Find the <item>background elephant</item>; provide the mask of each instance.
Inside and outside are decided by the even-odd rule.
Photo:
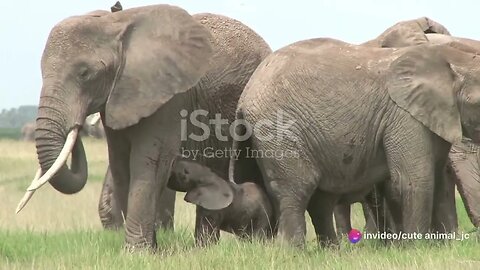
[[[35,123],[34,121],[32,122],[28,122],[22,127],[21,132],[21,139],[24,141],[34,141],[35,139]]]
[[[476,191],[480,190],[480,186],[478,182],[479,168],[475,165],[476,159],[477,146],[467,142],[462,142],[452,146],[449,156],[449,161],[447,165],[447,176],[450,180],[443,196],[448,198],[442,207],[443,213],[437,213],[436,220],[440,220],[434,226],[433,230],[440,231],[456,231],[458,226],[457,221],[455,203],[455,195],[454,182],[456,184],[470,219],[475,226],[478,227],[480,218],[478,208],[480,197]],[[448,29],[430,19],[424,17],[416,20],[400,22],[388,29],[376,39],[362,44],[368,46],[393,47],[401,47],[422,44],[429,42],[438,43],[445,38],[444,43],[450,40]],[[386,229],[395,231],[396,226],[393,222],[387,207],[381,195],[377,189],[377,194],[370,194],[366,201],[362,203],[366,223],[366,231],[388,230]],[[338,205],[335,210],[335,219],[337,227],[337,233],[347,234],[351,229],[350,216],[350,204]],[[370,208],[367,204],[371,204]]]
[[[85,124],[82,129],[82,132],[84,135],[99,139],[104,139],[105,137],[105,133],[104,128],[102,122],[100,118],[100,114],[96,113],[87,117],[85,121]]]
[[[78,130],[84,123],[86,115],[97,112],[101,113],[107,139],[114,194],[120,209],[125,217],[126,246],[130,248],[156,247],[155,226],[157,204],[166,186],[174,159],[181,153],[207,149],[223,149],[230,145],[231,139],[216,136],[211,134],[198,138],[193,135],[203,133],[215,114],[219,114],[225,119],[233,120],[237,101],[246,83],[257,66],[270,52],[268,45],[253,31],[236,20],[212,14],[198,14],[193,17],[180,8],[167,5],[157,5],[129,9],[112,13],[94,12],[90,14],[68,18],[55,26],[50,33],[42,59],[42,73],[44,77],[37,122],[36,139],[37,152],[43,176],[34,179],[18,209],[22,208],[36,189],[48,181],[55,189],[68,194],[80,191],[86,182],[86,160]],[[200,157],[202,164],[211,168],[220,176],[227,176],[228,158]],[[65,165],[66,157],[72,151],[72,165],[70,169]],[[202,229],[203,220],[197,220],[196,231]],[[207,111],[206,115],[194,115]]]
[[[337,202],[350,203],[361,200],[376,183],[384,182],[390,210],[396,223],[403,232],[426,232],[434,222],[432,218],[443,204],[446,182],[444,173],[451,144],[459,142],[463,134],[476,142],[480,139],[476,130],[480,125],[471,115],[478,114],[480,109],[480,93],[477,86],[479,60],[474,58],[475,48],[458,43],[416,46],[394,49],[357,46],[330,39],[311,39],[292,44],[273,53],[258,67],[241,96],[237,111],[237,119],[245,121],[253,128],[253,134],[242,145],[238,139],[234,141],[234,150],[244,150],[249,147],[263,153],[279,150],[297,150],[299,158],[280,159],[263,157],[256,160],[278,217],[279,235],[294,244],[303,245],[305,232],[304,212],[308,209],[319,235],[335,236],[332,219],[333,208]],[[286,112],[283,118],[293,122],[271,125],[257,125],[261,119],[275,119],[280,111]],[[229,179],[236,179],[236,172],[244,169],[231,159],[233,169]],[[270,136],[279,130],[288,133],[279,139]],[[239,129],[237,134],[244,135],[246,130]]]

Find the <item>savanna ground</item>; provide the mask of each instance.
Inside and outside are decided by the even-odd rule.
[[[363,240],[354,245],[343,239],[339,249],[319,249],[314,239],[313,230],[308,219],[307,249],[303,250],[283,247],[278,244],[240,241],[230,235],[224,234],[219,244],[203,249],[195,248],[193,240],[194,214],[194,207],[182,201],[183,194],[178,194],[175,222],[175,232],[158,233],[159,251],[155,254],[142,253],[128,254],[122,250],[123,232],[109,232],[102,230],[97,213],[97,204],[106,167],[106,147],[103,141],[87,139],[85,144],[89,166],[89,181],[86,186],[80,193],[69,196],[60,194],[47,185],[37,192],[21,214],[14,215],[15,207],[31,180],[37,167],[34,143],[0,139],[0,196],[2,204],[0,208],[0,268],[5,269],[323,269],[337,268],[344,269],[410,269],[414,268],[447,269],[480,269],[480,247],[479,238],[476,233],[470,233],[470,240],[443,243],[438,241],[418,241],[406,246],[385,246],[376,240]],[[459,232],[468,232],[473,228],[459,199],[457,205],[459,216]],[[364,222],[359,207],[355,206],[354,227],[362,228]]]

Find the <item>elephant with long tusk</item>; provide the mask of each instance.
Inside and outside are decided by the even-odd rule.
[[[152,5],[113,12],[95,11],[84,15],[67,18],[53,28],[47,41],[41,63],[43,82],[37,121],[36,138],[37,153],[43,176],[33,181],[18,209],[22,208],[36,189],[48,182],[58,191],[68,194],[79,192],[87,181],[87,165],[82,143],[78,135],[87,115],[99,112],[105,128],[115,201],[125,218],[126,244],[128,248],[156,248],[155,222],[158,203],[164,194],[174,158],[182,151],[202,151],[206,149],[223,149],[231,144],[231,136],[220,139],[212,134],[197,140],[190,137],[202,130],[197,123],[207,124],[219,114],[230,122],[234,120],[234,111],[240,95],[248,80],[259,64],[271,51],[265,41],[252,30],[240,22],[230,18],[208,13],[191,15],[181,8],[168,5]],[[199,163],[210,168],[216,168],[219,176],[226,180],[228,169],[228,157],[201,157]],[[70,170],[65,163],[70,151],[72,155],[72,165]],[[209,112],[196,118],[193,112]],[[195,119],[182,126],[184,120]]]

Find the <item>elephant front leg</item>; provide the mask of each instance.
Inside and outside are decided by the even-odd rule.
[[[400,225],[398,229],[403,232],[408,233],[418,232],[419,233],[425,233],[430,230],[432,218],[435,175],[433,151],[432,143],[427,139],[406,137],[400,139],[398,134],[393,138],[386,137],[385,142],[386,155],[390,173],[390,181],[386,183],[385,189],[391,212],[395,223]]]
[[[138,151],[133,150],[132,153],[130,169],[131,173],[130,187],[128,197],[128,213],[125,226],[126,232],[126,248],[130,250],[148,248],[155,250],[157,246],[155,228],[157,205],[158,200],[166,186],[167,181],[170,171],[173,155],[158,155],[156,156],[145,154],[149,151]]]
[[[127,206],[130,176],[130,144],[128,139],[123,132],[114,130],[113,130],[105,126],[105,133],[107,138],[109,158],[109,166],[104,181],[104,186],[100,197],[99,214],[103,224],[109,223],[113,223],[115,227],[123,225],[127,214]]]
[[[218,213],[211,212],[208,216],[201,207],[197,206],[196,213],[195,235],[195,239],[196,245],[200,247],[204,247],[210,244],[218,243],[220,237],[220,233],[219,222],[220,217]]]

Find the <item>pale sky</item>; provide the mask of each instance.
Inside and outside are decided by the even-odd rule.
[[[405,0],[401,1],[375,0],[210,0],[168,0],[164,2],[148,0],[121,0],[124,9],[140,6],[163,3],[180,6],[192,14],[206,12],[221,14],[240,20],[261,35],[274,50],[300,40],[318,37],[330,37],[353,43],[359,43],[373,38],[398,21],[426,16],[443,24],[453,35],[480,40],[480,1],[474,0]],[[66,17],[83,14],[96,9],[109,10],[116,0],[0,0],[0,7],[0,102],[0,109],[15,107],[22,105],[37,105],[41,86],[40,58],[48,35],[53,26]]]

